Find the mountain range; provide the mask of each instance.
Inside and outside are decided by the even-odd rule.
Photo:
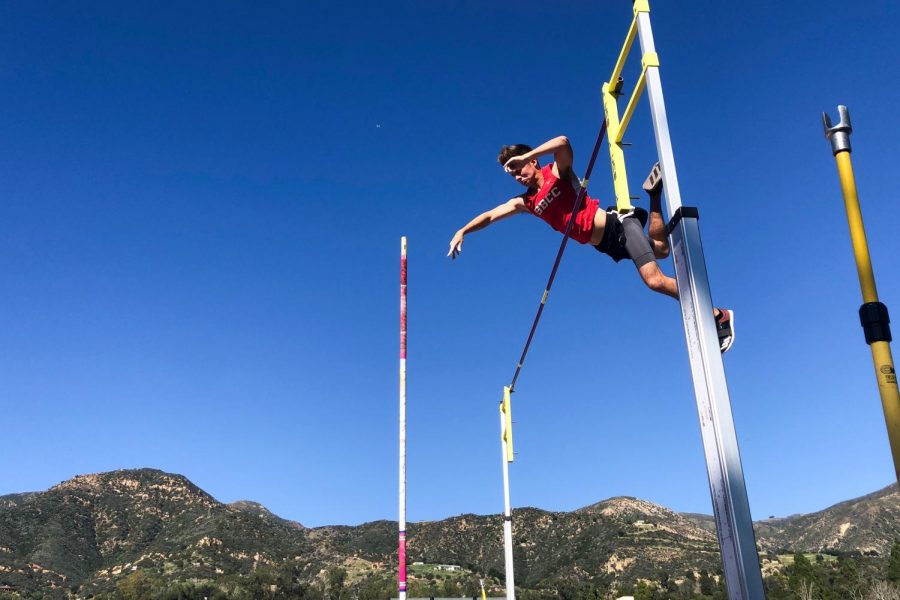
[[[221,503],[182,476],[147,468],[77,476],[45,491],[0,496],[0,593],[43,591],[48,598],[101,596],[114,590],[123,579],[137,572],[154,574],[168,581],[208,582],[237,589],[256,572],[289,568],[292,580],[308,586],[324,582],[329,573],[342,572],[341,586],[377,577],[390,582],[396,571],[397,521],[378,521],[355,526],[310,527],[278,517],[256,502]],[[659,574],[716,573],[721,567],[712,516],[677,513],[659,505],[631,497],[615,497],[569,512],[552,512],[530,507],[514,510],[516,584],[524,589],[544,589],[565,581],[631,582],[658,578]],[[773,573],[783,566],[781,556],[798,552],[884,557],[900,537],[900,494],[895,484],[869,495],[843,502],[818,512],[754,523],[764,573]],[[436,581],[431,565],[457,565],[466,591],[480,577],[502,590],[503,577],[502,515],[467,515],[437,521],[408,524],[408,559],[412,584]]]

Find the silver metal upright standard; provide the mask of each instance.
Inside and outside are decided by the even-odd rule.
[[[758,556],[723,364],[719,348],[707,273],[697,218],[680,218],[672,231],[670,238],[706,460],[711,494],[729,598],[733,600],[756,600],[765,598]],[[658,66],[650,66],[646,72],[646,88],[650,104],[669,217],[682,215],[680,192],[667,120]],[[648,10],[636,14],[640,45],[644,56],[656,54]]]

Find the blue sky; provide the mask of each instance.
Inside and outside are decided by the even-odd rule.
[[[396,518],[398,290],[399,239],[409,236],[409,520],[502,511],[497,403],[512,374],[560,238],[532,216],[518,217],[468,237],[460,260],[446,259],[448,239],[470,218],[519,192],[494,161],[500,145],[569,135],[582,171],[602,117],[598,90],[611,70],[631,16],[628,2],[489,3],[440,1],[369,3],[8,3],[0,8],[0,349],[0,390],[4,419],[0,493],[45,489],[76,474],[145,466],[183,474],[221,500],[253,499],[309,526]],[[900,9],[896,3],[756,2],[750,10],[725,2],[654,2],[652,18],[684,203],[697,205],[715,303],[735,308],[738,335],[726,366],[753,517],[808,512],[882,488],[894,477],[871,361],[856,315],[860,297],[834,161],[822,134],[819,113],[847,103],[855,125],[853,156],[881,299],[900,315],[900,281],[891,259],[897,255],[900,63],[892,59]],[[630,264],[615,264],[591,249],[570,244],[514,399],[517,459],[511,471],[513,505],[566,511],[616,495],[635,495],[681,511],[712,512],[678,306],[645,290]],[[648,111],[643,102],[631,125],[627,158],[633,187],[656,157]],[[613,203],[608,163],[602,154],[590,185],[592,195]]]

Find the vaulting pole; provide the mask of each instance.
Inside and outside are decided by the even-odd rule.
[[[399,374],[399,530],[398,553],[398,574],[399,600],[406,600],[407,585],[406,568],[406,366],[407,344],[407,239],[404,235],[401,239],[400,279],[400,351]]]
[[[896,478],[900,483],[900,398],[894,364],[890,347],[891,337],[887,307],[879,301],[856,186],[850,155],[851,151],[850,136],[852,129],[847,107],[842,105],[838,107],[839,123],[833,127],[829,115],[822,113],[826,137],[830,140],[838,168],[863,300],[859,313],[866,341],[870,346],[891,448]]]

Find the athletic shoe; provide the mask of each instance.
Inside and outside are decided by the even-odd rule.
[[[719,314],[715,319],[720,347],[720,352],[723,354],[729,350],[733,344],[735,336],[734,325],[734,312],[728,309],[718,308]]]
[[[653,195],[659,193],[662,186],[662,177],[659,162],[658,162],[653,165],[650,172],[642,185],[643,190],[652,196]]]

